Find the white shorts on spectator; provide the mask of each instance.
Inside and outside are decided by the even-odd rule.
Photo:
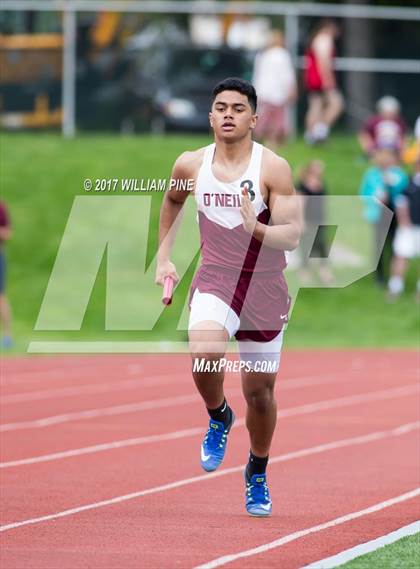
[[[397,229],[393,244],[393,250],[395,255],[402,258],[409,259],[420,257],[420,226],[416,225],[401,227]]]

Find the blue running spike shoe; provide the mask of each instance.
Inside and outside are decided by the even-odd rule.
[[[208,472],[216,470],[222,462],[224,457],[227,443],[227,437],[235,420],[235,415],[231,409],[231,419],[230,424],[226,428],[223,422],[220,422],[210,419],[209,426],[203,441],[201,448],[201,465],[204,470]]]
[[[246,510],[250,516],[265,517],[270,515],[272,510],[272,504],[266,480],[266,474],[254,474],[249,481],[245,472],[246,492]]]

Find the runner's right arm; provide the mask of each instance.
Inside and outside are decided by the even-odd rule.
[[[176,181],[193,179],[192,156],[192,152],[184,152],[176,161],[172,170],[170,187],[165,193],[161,207],[159,227],[159,245],[155,283],[159,285],[163,286],[165,277],[171,276],[177,284],[179,278],[175,266],[170,259],[177,232],[182,218],[181,211],[184,204],[190,192],[185,190],[177,190]]]

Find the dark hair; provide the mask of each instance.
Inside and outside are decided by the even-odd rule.
[[[320,19],[310,33],[308,38],[307,45],[310,46],[316,35],[322,30],[329,27],[333,27],[337,29],[338,30],[340,29],[338,24],[334,19],[330,18],[322,18],[321,21]]]
[[[212,105],[217,95],[222,92],[228,90],[232,91],[236,91],[242,94],[247,96],[248,101],[254,113],[255,113],[257,106],[257,97],[255,89],[253,85],[249,82],[245,80],[238,78],[227,78],[217,84],[214,88],[212,92],[212,98],[211,103]]]

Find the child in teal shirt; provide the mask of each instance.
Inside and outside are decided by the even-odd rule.
[[[393,218],[385,243],[382,248],[384,234],[387,229],[387,221],[380,204],[385,205],[394,212],[396,200],[404,191],[408,184],[408,177],[404,170],[398,165],[397,158],[393,150],[386,148],[380,148],[375,151],[373,158],[373,165],[366,172],[361,182],[360,194],[365,205],[364,214],[367,221],[373,224],[375,229],[375,258],[379,258],[376,277],[379,284],[384,284],[386,280],[383,255],[386,248],[391,244],[395,231],[395,222]]]

